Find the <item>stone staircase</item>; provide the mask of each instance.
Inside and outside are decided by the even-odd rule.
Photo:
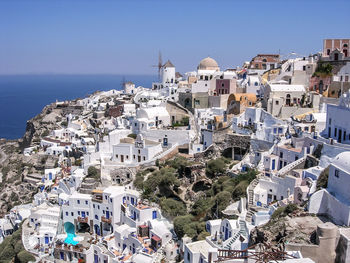
[[[162,262],[163,257],[164,259],[164,255],[163,253],[164,249],[166,246],[168,244],[173,241],[172,240],[171,238],[169,241],[162,245],[162,247],[157,250],[156,255],[153,261],[154,263],[158,263]]]
[[[79,190],[80,193],[89,194],[96,188],[98,187],[99,183],[93,178],[85,178],[83,182],[81,184]]]
[[[259,179],[257,178],[256,178],[249,184],[248,189],[248,206],[252,206],[254,201],[254,190],[258,183],[259,183]]]
[[[246,214],[245,220],[250,223],[252,222],[252,218],[253,214],[257,211],[255,211],[251,208],[250,207]]]
[[[42,179],[43,175],[39,174],[29,174],[24,177],[24,181],[35,185],[36,184],[42,181]]]
[[[281,177],[285,175],[289,172],[291,171],[299,165],[306,161],[307,155],[304,156],[296,161],[293,162],[284,167],[277,172],[277,176],[280,176]]]
[[[239,231],[235,233],[235,235],[229,239],[229,242],[223,247],[226,249],[231,249],[231,245],[241,236],[248,238],[248,233],[246,231],[246,224],[244,220],[239,220]]]

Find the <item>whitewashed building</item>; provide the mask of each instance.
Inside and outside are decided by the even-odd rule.
[[[350,187],[350,152],[343,152],[338,155],[334,158],[329,167],[329,172],[327,189],[323,189],[316,192],[311,196],[309,203],[309,212],[314,213],[320,215],[325,215],[332,219],[335,223],[341,225],[350,226],[350,195],[349,191]]]

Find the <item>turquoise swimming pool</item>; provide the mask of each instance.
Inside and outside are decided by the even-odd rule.
[[[65,240],[63,241],[68,244],[75,245],[79,243],[78,241],[74,241],[73,239],[76,235],[75,234],[67,233],[67,236]]]
[[[76,237],[74,229],[74,225],[71,223],[68,222],[64,224],[64,227],[67,234],[67,236],[64,241],[64,242],[68,244],[75,245],[79,243],[78,241],[74,241],[73,238]]]

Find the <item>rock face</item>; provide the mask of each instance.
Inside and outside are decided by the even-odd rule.
[[[25,134],[22,138],[18,140],[19,144],[19,148],[23,151],[23,149],[32,145],[33,144],[40,144],[40,138],[44,134],[52,130],[61,128],[57,125],[57,121],[61,121],[65,115],[63,113],[61,108],[55,108],[54,104],[50,104],[52,105],[45,106],[41,113],[36,116],[30,120],[27,121]]]
[[[4,216],[13,206],[25,203],[31,202],[33,195],[37,192],[37,188],[35,184],[38,180],[40,181],[46,167],[53,167],[56,162],[57,158],[53,156],[41,156],[37,155],[29,156],[25,156],[21,153],[18,141],[5,141],[0,144],[0,171],[1,175],[0,192],[0,217]]]
[[[276,220],[272,220],[268,223],[264,225],[256,227],[252,230],[249,243],[252,245],[262,242],[270,243],[271,244],[276,245],[281,242],[288,243],[308,244],[312,244],[316,241],[313,238],[313,234],[315,233],[318,224],[323,223],[319,218],[302,214],[298,214],[291,217],[287,216]]]
[[[25,134],[24,135],[19,141],[19,146],[22,150],[27,147],[29,147],[32,141],[34,133],[35,133],[35,129],[34,125],[32,121],[27,121]]]

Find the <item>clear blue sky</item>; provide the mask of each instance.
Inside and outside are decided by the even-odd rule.
[[[114,1],[51,0],[33,1],[0,0],[0,74],[43,73],[76,73],[89,74],[93,73],[134,74],[156,74],[156,70],[150,66],[157,63],[159,49],[163,55],[163,60],[170,59],[181,73],[195,69],[200,60],[208,55],[216,59],[221,67],[225,68],[240,65],[258,53],[278,53],[285,54],[294,51],[300,54],[307,55],[321,50],[323,38],[350,38],[349,21],[350,1],[298,0],[293,1],[281,0],[259,0],[251,1],[243,0],[187,1],[183,0],[169,1],[134,0]]]

